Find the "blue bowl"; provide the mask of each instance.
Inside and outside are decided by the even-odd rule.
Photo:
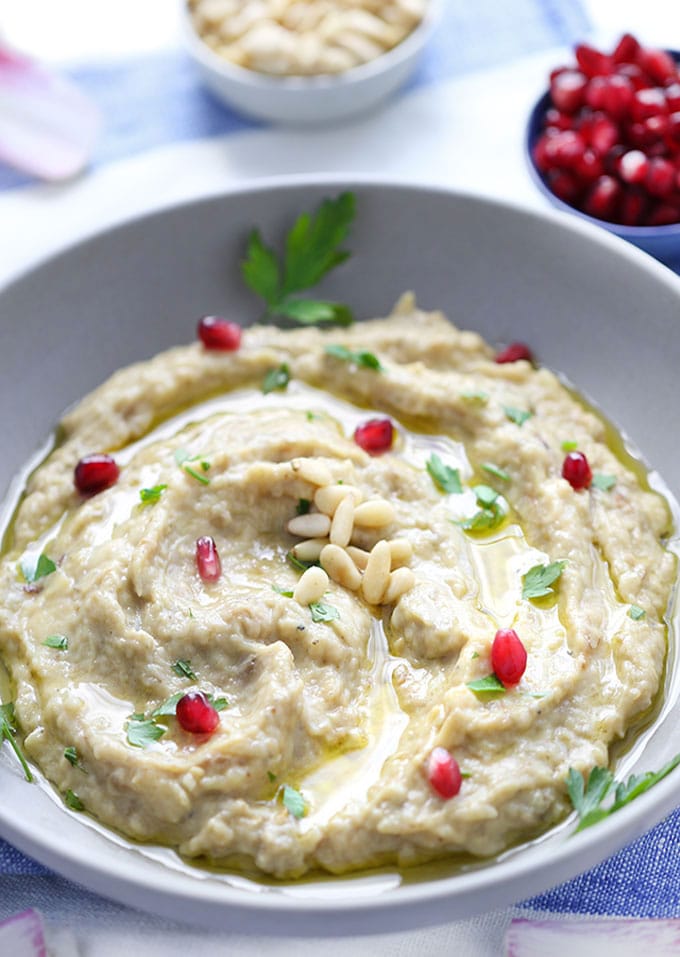
[[[545,93],[537,102],[531,111],[526,128],[525,151],[532,179],[542,194],[558,209],[574,214],[587,221],[604,228],[617,236],[630,242],[672,268],[680,271],[680,223],[657,226],[626,226],[593,217],[560,199],[551,190],[544,177],[535,164],[533,157],[533,149],[543,130],[544,117],[548,109],[553,106],[549,93]],[[676,61],[680,63],[680,51],[668,51]]]

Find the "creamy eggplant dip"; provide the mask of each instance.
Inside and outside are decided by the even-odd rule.
[[[618,451],[608,426],[551,373],[516,354],[498,356],[475,332],[457,330],[442,314],[421,312],[406,294],[389,317],[340,330],[249,328],[223,351],[193,343],[118,372],[64,417],[59,445],[31,476],[13,521],[1,566],[0,651],[9,672],[25,752],[70,804],[134,839],[169,844],[185,856],[289,878],[320,868],[336,874],[383,863],[405,865],[459,853],[488,857],[546,830],[568,813],[567,775],[609,764],[611,748],[652,706],[661,683],[667,643],[666,617],[676,578],[676,559],[664,545],[672,526],[668,503],[648,486],[643,470]]]

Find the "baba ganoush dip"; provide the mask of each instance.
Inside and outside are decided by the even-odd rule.
[[[664,670],[668,613],[677,561],[664,544],[671,527],[670,507],[614,444],[609,428],[552,373],[523,360],[501,363],[476,333],[458,330],[439,313],[424,313],[406,294],[388,319],[362,322],[347,330],[249,328],[233,351],[212,351],[197,342],[120,371],[65,416],[58,446],[31,475],[11,527],[0,571],[0,640],[26,752],[69,803],[136,840],[167,843],[183,855],[290,879],[317,867],[338,873],[390,862],[405,865],[459,853],[487,857],[546,830],[568,813],[567,774],[609,764],[611,746],[652,707]],[[90,487],[73,468],[92,453],[109,453]],[[571,453],[592,475],[564,464]]]

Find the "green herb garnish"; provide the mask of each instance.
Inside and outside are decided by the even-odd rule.
[[[313,622],[329,622],[340,618],[340,614],[337,608],[331,605],[326,604],[320,601],[316,601],[309,604],[311,614]]]
[[[493,672],[483,678],[474,680],[465,684],[468,688],[477,694],[500,694],[505,693],[506,688]]]
[[[164,701],[151,712],[151,719],[162,717],[174,716],[176,713],[176,706],[179,700],[184,696],[184,692],[180,691],[173,694]]]
[[[610,491],[616,484],[616,476],[596,473],[592,475],[591,485],[603,491]]]
[[[552,586],[560,577],[564,568],[567,564],[567,560],[558,560],[547,565],[539,564],[532,567],[522,576],[522,598],[529,599],[539,598],[554,593]]]
[[[307,213],[300,214],[286,238],[285,253],[282,263],[278,260],[275,252],[264,243],[258,230],[254,230],[249,237],[246,260],[242,264],[242,274],[247,285],[266,302],[264,321],[281,316],[306,325],[328,322],[348,325],[354,320],[348,306],[339,303],[313,299],[299,299],[297,294],[314,286],[329,272],[347,259],[350,254],[338,248],[346,238],[355,214],[355,195],[347,191],[334,199],[324,199],[312,217]]]
[[[511,406],[503,406],[504,413],[509,420],[521,427],[527,420],[533,416],[533,412],[516,408]]]
[[[277,780],[277,775],[274,773],[268,770],[267,773],[268,778],[270,782],[271,783],[272,783]]]
[[[86,773],[84,768],[81,763],[79,756],[75,747],[68,747],[63,750],[64,758],[74,767]]]
[[[45,554],[41,552],[34,566],[28,563],[22,562],[20,566],[24,578],[27,583],[33,583],[53,573],[57,568],[56,563]]]
[[[489,398],[489,394],[482,391],[476,392],[464,392],[460,393],[460,397],[465,400],[471,402],[482,405],[487,405]]]
[[[578,448],[578,442],[571,440],[564,440],[561,444],[561,450],[568,453],[569,452],[576,451]]]
[[[157,741],[165,734],[167,729],[154,721],[153,717],[147,718],[142,714],[133,714],[128,720],[126,726],[127,740],[129,744],[135,747],[146,748],[153,742]],[[156,716],[166,713],[156,709],[152,714]],[[183,695],[180,692],[177,700]]]
[[[266,374],[262,383],[261,389],[264,395],[276,390],[285,390],[290,380],[290,371],[287,364],[283,363],[277,368],[270,369]]]
[[[383,372],[384,368],[377,357],[373,353],[363,350],[354,351],[340,344],[331,344],[325,347],[326,354],[330,355],[340,360],[365,368],[379,372]]]
[[[646,610],[635,604],[634,604],[630,606],[628,611],[628,615],[631,619],[636,621],[643,619],[646,615]]]
[[[68,640],[67,636],[55,634],[46,637],[42,643],[44,646],[59,650],[68,650]]]
[[[499,501],[499,494],[491,486],[480,484],[473,488],[480,510],[470,518],[456,523],[465,530],[472,531],[490,530],[501,524],[505,517],[505,511]]]
[[[463,490],[460,478],[459,470],[446,465],[436,453],[432,453],[426,464],[426,468],[436,487],[448,494],[461,494]]]
[[[480,464],[482,469],[493,476],[503,481],[510,481],[510,476],[507,472],[490,462]]]
[[[293,589],[285,589],[273,583],[272,588],[273,590],[284,597],[292,598],[294,593]]]
[[[29,768],[25,758],[16,740],[17,726],[14,704],[10,702],[0,705],[0,740],[6,740],[10,745],[21,765],[26,779],[29,783],[33,781],[33,776]]]
[[[305,800],[301,793],[288,785],[283,785],[281,789],[281,798],[282,802],[291,815],[297,819],[304,817],[307,810],[307,805]]]
[[[298,559],[290,550],[286,555],[286,560],[295,570],[303,572],[314,565],[318,565],[318,562],[308,562]]]
[[[297,515],[304,515],[309,513],[311,506],[311,501],[308,499],[300,498],[297,503],[296,510]]]
[[[210,485],[210,479],[196,470],[187,463],[199,461],[203,472],[209,471],[210,465],[201,455],[190,456],[187,450],[183,448],[175,449],[174,457],[177,464],[188,474],[202,484],[206,485]]]
[[[75,792],[70,789],[68,789],[65,794],[64,799],[65,804],[71,809],[75,811],[84,811],[84,804]]]
[[[228,707],[228,700],[224,697],[219,697],[215,698],[212,694],[208,693],[207,692],[206,697],[209,703],[214,707],[216,711],[220,712]]]
[[[152,487],[141,489],[139,493],[141,502],[143,505],[156,503],[160,498],[163,491],[167,488],[167,484],[160,484]]]
[[[670,773],[680,762],[679,753],[657,772],[647,772],[641,775],[632,775],[624,782],[616,783],[612,772],[605,768],[596,767],[591,770],[586,782],[582,773],[570,767],[567,780],[567,788],[571,802],[579,817],[578,832],[612,814],[652,787]],[[603,802],[613,794],[613,802],[607,807],[603,807]]]
[[[186,678],[190,680],[197,680],[197,677],[190,665],[190,661],[188,660],[179,659],[173,663],[171,667],[173,671],[177,676]]]

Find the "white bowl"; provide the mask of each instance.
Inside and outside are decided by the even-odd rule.
[[[227,105],[253,118],[288,125],[310,126],[328,124],[373,110],[398,89],[412,73],[440,17],[442,0],[429,0],[427,11],[421,23],[397,46],[373,60],[339,74],[304,77],[287,76],[277,77],[238,67],[215,53],[195,31],[186,6],[183,15],[183,35],[186,47],[208,88]]]
[[[269,242],[281,238],[299,212],[313,209],[322,198],[351,188],[357,195],[357,218],[347,245],[354,255],[319,287],[321,297],[349,302],[358,316],[383,315],[406,287],[414,289],[423,308],[441,307],[460,325],[477,330],[491,342],[528,341],[543,364],[563,371],[579,390],[590,395],[623,427],[680,498],[680,446],[671,435],[680,357],[680,280],[654,260],[601,229],[554,212],[532,213],[511,206],[442,190],[337,178],[267,183],[164,210],[107,231],[45,262],[0,291],[0,407],[6,410],[0,471],[0,495],[48,436],[60,411],[121,366],[193,338],[196,318],[207,313],[257,318],[260,306],[241,280],[239,265],[250,229],[257,224]],[[166,917],[245,932],[319,936],[384,931],[454,920],[515,902],[588,869],[659,821],[679,802],[680,769],[609,818],[575,836],[572,820],[537,841],[463,871],[414,870],[407,882],[394,870],[297,884],[256,884],[236,875],[190,868],[168,849],[134,845],[68,809],[50,788],[26,784],[8,747],[0,747],[0,834],[34,857],[94,891]],[[680,750],[680,669],[676,650],[670,650],[663,706],[653,724],[619,762],[621,774],[657,769]]]

